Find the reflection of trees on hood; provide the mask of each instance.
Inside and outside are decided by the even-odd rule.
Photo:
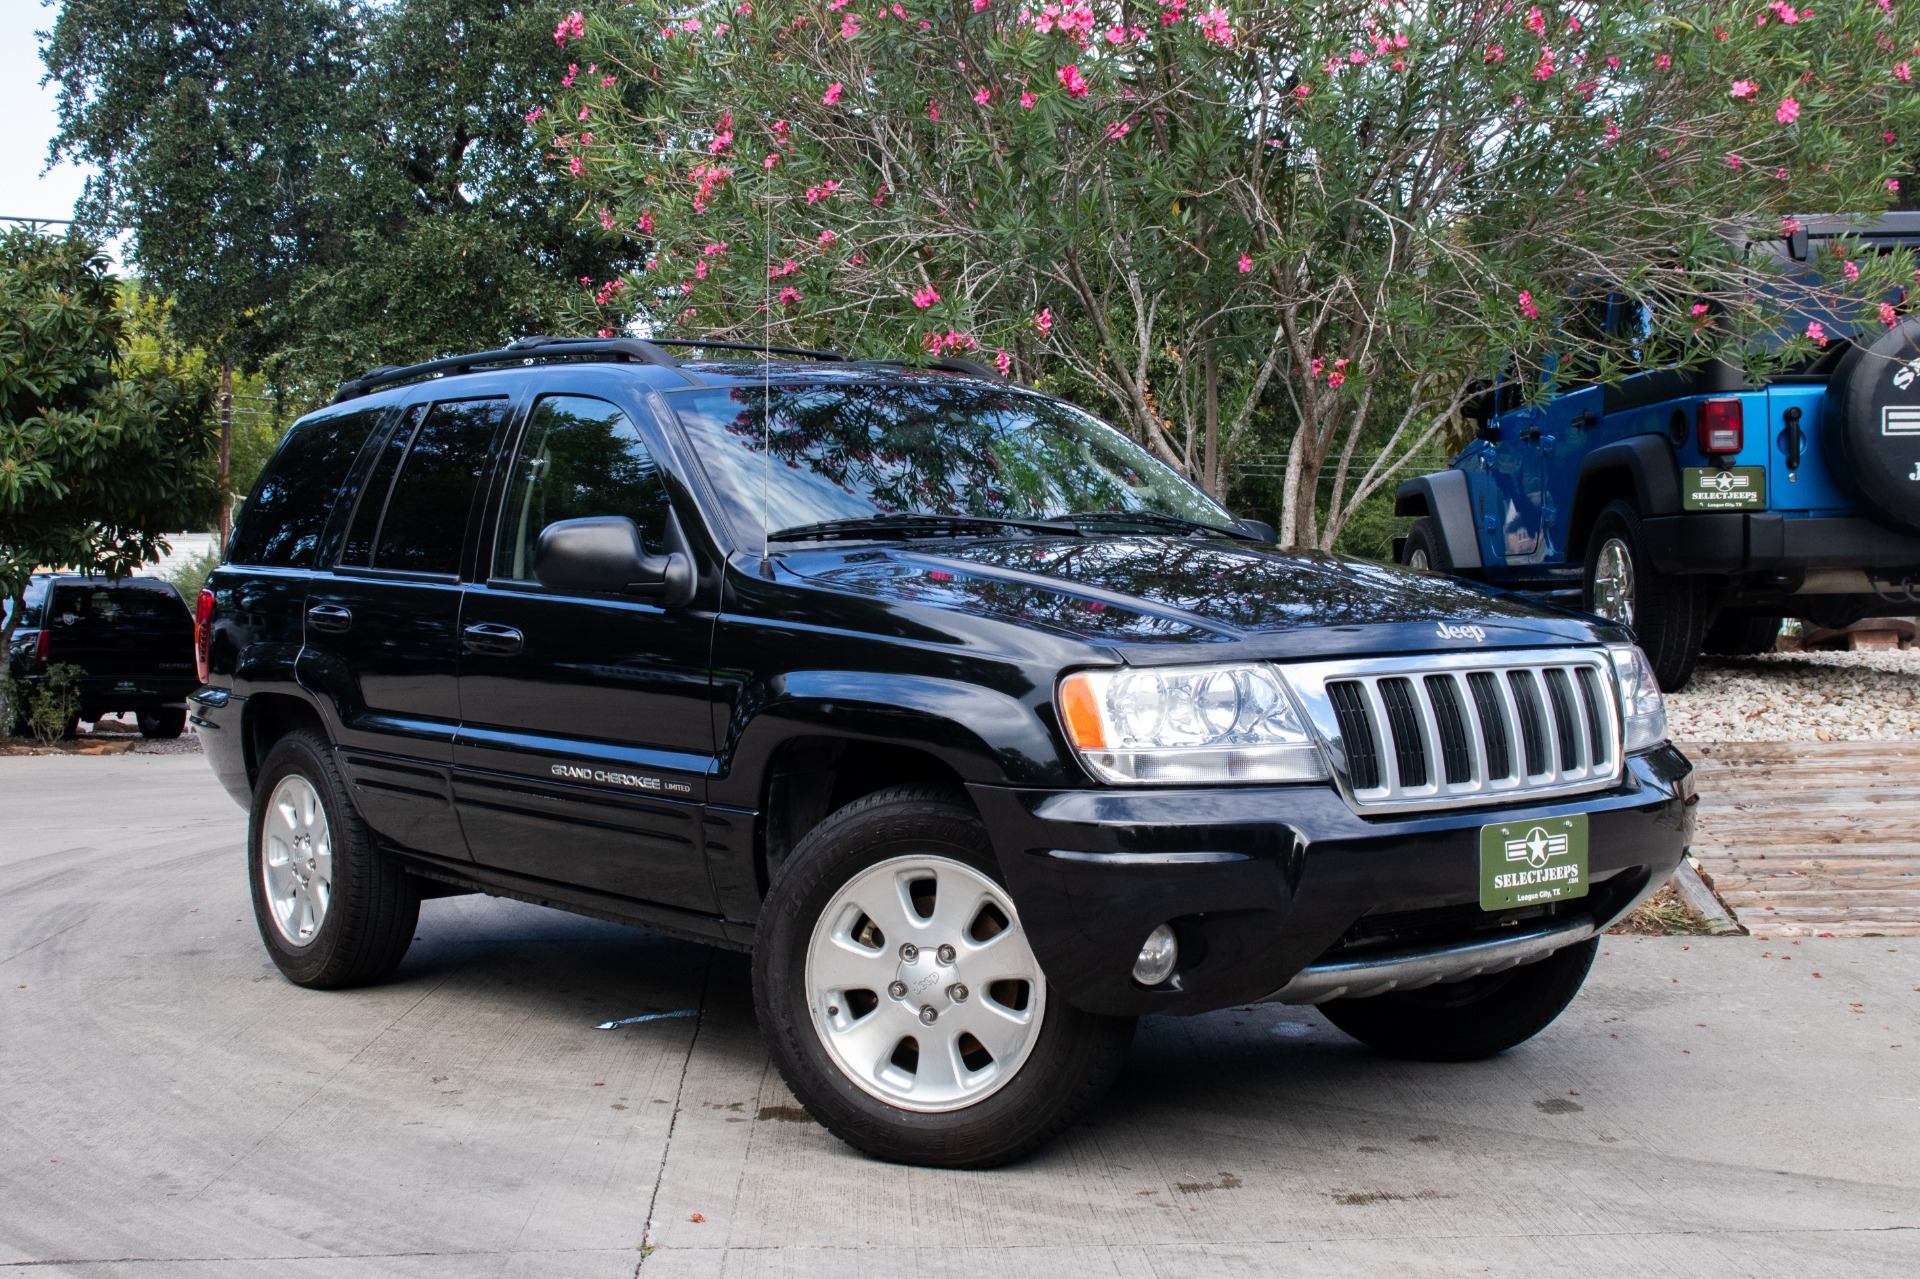
[[[1436,577],[1330,556],[1271,557],[1211,543],[1159,537],[1072,541],[1058,540],[976,544],[956,552],[956,557],[972,563],[1024,571],[1140,598],[1242,629],[1290,628],[1321,624],[1360,624],[1405,621],[1429,616],[1454,621],[1501,619],[1521,611],[1481,592]]]
[[[1014,517],[1047,516],[1094,509],[1164,509],[1164,504],[1144,502],[1141,490],[1160,478],[1135,469],[1117,450],[1089,437],[1097,427],[1045,399],[991,387],[914,382],[861,384],[857,389],[823,386],[738,387],[730,395],[739,408],[725,429],[754,453],[767,448],[775,460],[830,481],[846,493],[866,496],[880,511]],[[1125,447],[1117,434],[1111,444]]]

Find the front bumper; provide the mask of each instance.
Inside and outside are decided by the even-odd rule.
[[[1660,571],[1675,574],[1717,573],[1822,568],[1873,570],[1920,568],[1920,536],[1891,530],[1870,520],[1856,517],[1786,517],[1779,513],[1722,513],[1646,517],[1642,522],[1647,554]]]
[[[1194,1013],[1267,999],[1306,1002],[1379,990],[1383,981],[1453,980],[1501,961],[1528,962],[1574,940],[1577,928],[1602,929],[1670,876],[1693,835],[1691,766],[1679,750],[1666,746],[1632,757],[1619,787],[1557,803],[1362,818],[1330,786],[1040,792],[985,786],[971,787],[1032,946],[1053,988],[1081,1009],[1104,1014]],[[1489,915],[1478,906],[1479,829],[1487,822],[1582,813],[1588,814],[1590,893],[1554,907]],[[1170,922],[1180,940],[1181,964],[1169,983],[1148,990],[1131,980],[1132,961],[1148,931]],[[1467,953],[1471,947],[1552,934],[1552,944],[1516,958],[1514,950]]]

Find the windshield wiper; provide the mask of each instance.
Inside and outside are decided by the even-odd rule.
[[[841,538],[873,538],[891,535],[903,538],[918,536],[960,536],[972,532],[1001,529],[1014,529],[1069,536],[1079,536],[1079,530],[1072,522],[924,513],[897,513],[817,522],[781,529],[768,535],[769,540],[821,540]]]
[[[1259,541],[1259,537],[1242,529],[1224,526],[1163,513],[1139,511],[1084,511],[1072,513],[1061,518],[1077,523],[1117,525],[1130,524],[1155,528],[1181,529],[1189,533],[1203,532],[1221,535],[1240,540]]]

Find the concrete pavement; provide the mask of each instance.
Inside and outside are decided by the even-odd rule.
[[[905,1169],[864,1161],[805,1118],[777,1080],[754,1028],[743,958],[533,907],[472,897],[428,902],[415,948],[395,981],[375,990],[320,994],[288,986],[265,959],[247,906],[243,817],[195,757],[0,758],[0,1268],[35,1274],[159,1276],[1067,1276],[1568,1274],[1909,1276],[1920,1271],[1920,953],[1913,939],[1609,939],[1585,993],[1548,1033],[1495,1061],[1458,1067],[1391,1063],[1351,1043],[1308,1009],[1263,1008],[1144,1023],[1122,1082],[1094,1119],[1020,1166],[984,1175]],[[690,1009],[698,1014],[596,1031],[601,1021]]]

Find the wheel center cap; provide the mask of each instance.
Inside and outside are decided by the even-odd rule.
[[[906,987],[905,1001],[917,1007],[940,993],[942,986],[958,980],[954,966],[939,964],[933,949],[922,949],[914,960],[900,962],[896,972],[896,980]]]

